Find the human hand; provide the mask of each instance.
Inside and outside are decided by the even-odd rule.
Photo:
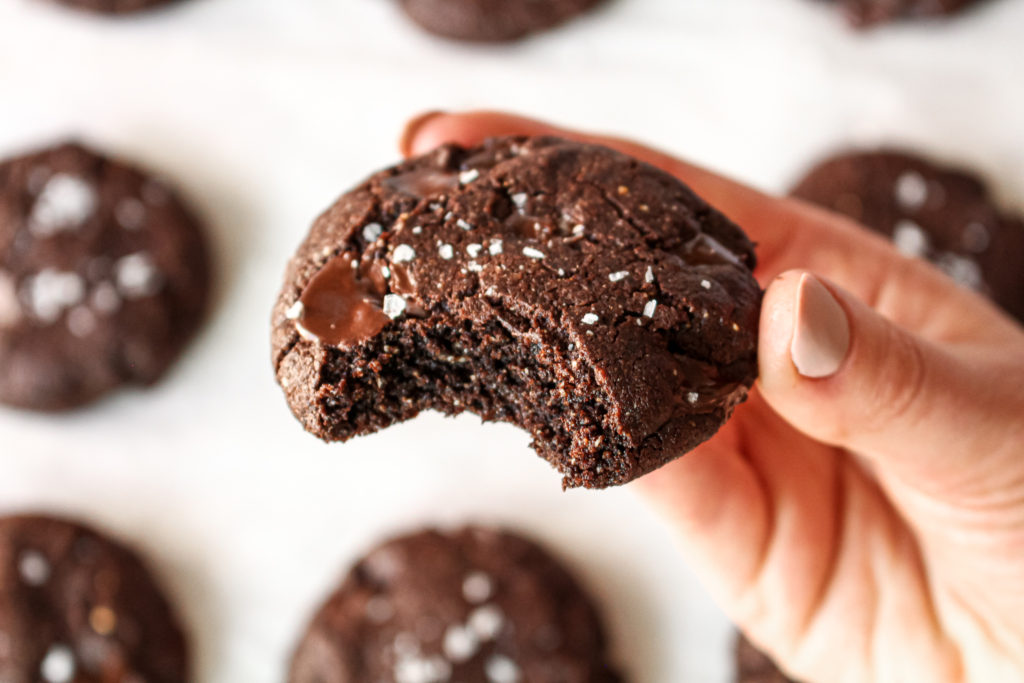
[[[447,141],[470,145],[497,134],[553,134],[613,147],[671,172],[736,222],[759,244],[757,277],[767,289],[761,318],[758,384],[748,400],[712,441],[634,484],[660,506],[675,527],[692,566],[736,623],[793,675],[810,681],[981,682],[1024,681],[1024,330],[981,297],[962,289],[927,264],[900,256],[885,240],[845,219],[794,200],[773,198],[635,143],[569,131],[502,113],[433,114],[411,121],[402,142],[402,153],[414,156]]]

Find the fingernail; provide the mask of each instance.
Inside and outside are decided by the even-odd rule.
[[[806,272],[801,278],[797,291],[795,327],[790,349],[792,360],[798,372],[807,378],[824,378],[835,374],[842,365],[850,346],[850,329],[847,315],[839,303],[818,278]]]
[[[411,154],[413,141],[426,122],[443,114],[446,112],[439,110],[432,110],[421,114],[410,120],[406,125],[401,135],[399,143],[399,150],[402,155],[407,157]]]

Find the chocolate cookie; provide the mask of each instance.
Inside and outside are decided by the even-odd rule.
[[[65,144],[0,163],[0,402],[31,409],[56,410],[80,406],[124,383],[149,384],[157,380],[177,357],[199,325],[208,298],[209,280],[207,252],[198,222],[164,183],[137,169],[74,144]]]
[[[485,419],[512,422],[532,432],[535,450],[563,473],[565,486],[603,487],[627,482],[679,456],[712,436],[746,395],[756,375],[756,340],[761,292],[750,271],[755,262],[753,246],[741,231],[675,178],[651,166],[606,148],[550,138],[501,138],[471,150],[450,145],[377,174],[344,196],[319,219],[290,265],[273,317],[273,361],[291,408],[309,431],[330,442],[372,432],[431,408],[450,414],[471,411]]]
[[[978,0],[832,0],[838,3],[851,24],[860,28],[905,18],[918,18],[951,15],[973,4]]]
[[[793,195],[847,215],[868,227],[892,238],[898,249],[906,255],[925,258],[938,266],[962,285],[985,293],[1019,319],[1024,320],[1024,223],[1020,218],[1001,212],[981,180],[969,172],[936,164],[909,153],[883,150],[866,152],[845,152],[820,163],[792,191]]]
[[[0,517],[0,680],[9,683],[179,683],[189,680],[185,641],[174,613],[135,554],[96,532],[72,522],[41,516]]]
[[[46,0],[81,10],[105,14],[126,14],[155,8],[175,2],[177,0]]]
[[[548,29],[590,9],[602,0],[400,0],[405,12],[422,27],[435,34],[457,40],[481,42],[500,42],[517,40],[529,34]]]
[[[448,534],[428,530],[393,540],[372,551],[353,568],[339,589],[320,608],[295,652],[289,677],[290,683],[361,683],[372,681],[411,683],[613,683],[621,679],[606,663],[605,638],[598,615],[587,595],[561,565],[535,544],[507,532],[471,527]]]
[[[765,654],[759,650],[742,635],[738,635],[735,648],[736,666],[736,683],[797,683],[781,672],[772,660]]]

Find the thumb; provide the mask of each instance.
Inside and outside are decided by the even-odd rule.
[[[984,472],[993,470],[998,456],[1007,457],[1007,444],[1020,443],[1020,416],[1024,410],[1018,379],[990,359],[999,354],[936,344],[898,327],[839,287],[804,271],[790,271],[777,278],[767,289],[762,316],[759,355],[761,394],[774,410],[799,430],[820,441],[857,452],[914,487],[936,495],[965,491],[964,486],[983,485]]]

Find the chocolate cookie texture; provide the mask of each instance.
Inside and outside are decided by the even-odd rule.
[[[602,487],[627,482],[677,457],[713,435],[744,397],[756,374],[756,339],[761,292],[750,271],[756,261],[752,245],[739,229],[669,174],[608,149],[551,138],[502,138],[473,149],[448,146],[379,173],[343,197],[321,217],[291,263],[273,317],[273,357],[277,375],[293,411],[311,433],[331,442],[374,431],[430,408],[451,414],[469,410],[485,419],[513,422],[532,433],[535,449],[564,475],[565,486]]]
[[[736,664],[736,683],[797,683],[792,679],[788,678],[775,664],[768,656],[759,650],[742,635],[738,635],[735,648]]]
[[[791,191],[793,195],[846,215],[872,229],[890,237],[900,251],[909,256],[924,258],[935,264],[963,286],[985,293],[1018,319],[1024,320],[1024,223],[1021,218],[1002,212],[981,180],[968,171],[942,166],[907,152],[883,150],[841,153],[820,163]]]
[[[295,651],[289,678],[290,683],[363,683],[369,681],[412,683],[613,683],[621,679],[607,664],[604,632],[592,602],[566,570],[538,546],[513,534],[472,526],[452,533],[425,531],[393,540],[375,549],[353,568],[341,586],[319,610]]]
[[[188,680],[186,643],[174,613],[135,554],[96,532],[72,522],[41,516],[0,517],[0,679],[7,683],[181,683]]]
[[[105,14],[126,14],[155,8],[176,2],[178,0],[47,0],[55,3],[81,10]]]
[[[833,0],[839,3],[844,13],[853,26],[865,27],[905,18],[918,18],[951,15],[975,3],[979,0]]]
[[[596,6],[602,0],[400,0],[404,11],[417,23],[430,32],[451,39],[479,42],[501,42],[517,40],[530,34],[554,27]]]
[[[176,358],[199,325],[207,301],[209,278],[207,253],[197,220],[162,182],[133,167],[108,159],[77,144],[65,144],[0,163],[0,402],[31,409],[56,410],[80,406],[125,383],[149,384],[158,379]]]

